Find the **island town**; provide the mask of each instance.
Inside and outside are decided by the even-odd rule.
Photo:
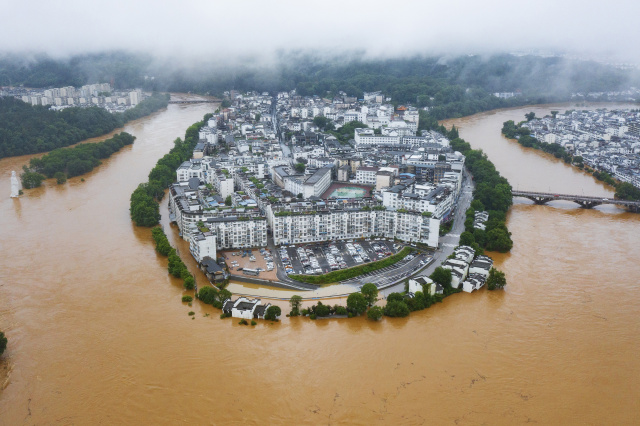
[[[351,285],[356,292],[369,282],[381,289],[404,283],[404,298],[412,298],[418,291],[432,296],[444,293],[443,285],[428,277],[435,268],[446,269],[451,276],[449,290],[471,292],[484,286],[493,263],[480,249],[460,244],[460,234],[450,230],[456,216],[462,221],[471,201],[473,183],[465,166],[465,156],[453,148],[447,135],[433,130],[419,130],[419,109],[409,106],[395,106],[381,92],[367,93],[360,100],[342,93],[329,99],[313,96],[298,96],[295,91],[272,94],[251,92],[242,94],[231,91],[225,93],[225,102],[200,128],[192,157],[177,168],[174,183],[169,186],[169,220],[176,224],[181,237],[189,243],[191,254],[207,277],[215,284],[231,281],[249,282],[303,291],[316,289],[321,277],[331,276],[330,281]],[[242,298],[223,301],[223,313],[242,318],[264,318],[266,309],[259,299]],[[473,229],[484,230],[489,216],[488,211],[474,211],[471,221]],[[361,269],[361,274],[339,275],[342,270],[352,270],[386,260],[394,260],[379,270]],[[434,255],[438,251],[447,253],[446,257]]]

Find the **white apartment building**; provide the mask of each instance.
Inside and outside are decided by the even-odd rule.
[[[408,187],[401,185],[397,185],[382,191],[382,202],[385,207],[390,210],[409,210],[424,213],[431,213],[432,217],[443,220],[447,218],[453,206],[455,193],[446,186],[442,185],[435,187],[430,186],[431,189],[427,192],[421,189],[421,185],[415,185]]]
[[[274,244],[293,244],[340,239],[361,238],[376,236],[401,239],[405,241],[422,243],[432,247],[437,247],[438,243],[440,220],[425,216],[418,213],[402,212],[383,210],[380,205],[375,202],[357,200],[349,203],[339,203],[335,201],[313,203],[296,203],[276,205],[272,205],[267,208],[267,217],[273,233]]]
[[[360,166],[356,171],[356,182],[360,184],[372,185],[376,185],[377,180],[376,176],[379,170],[379,167],[372,167]]]
[[[192,159],[189,161],[185,161],[177,168],[176,173],[177,177],[176,181],[180,183],[181,182],[188,182],[192,178],[198,178],[202,182],[210,183],[209,176],[211,172],[210,163],[199,159]]]
[[[305,199],[312,197],[320,197],[327,189],[331,183],[331,167],[325,167],[320,169],[313,174],[307,177],[301,176],[290,176],[284,179],[284,189],[290,192],[296,196],[301,193]]]
[[[201,232],[196,224],[201,220],[216,238],[216,249],[263,247],[267,245],[267,218],[260,216],[259,209],[233,209],[229,208],[217,209],[206,209],[199,203],[198,191],[183,184],[175,184],[170,187],[169,211],[171,221],[177,224],[183,239],[191,242],[191,236]]]
[[[205,140],[209,143],[213,145],[217,144],[218,140],[218,135],[217,130],[215,127],[203,126],[199,131],[199,139],[201,140]]]
[[[217,170],[210,174],[211,178],[211,182],[220,196],[225,199],[228,196],[234,194],[234,180],[232,174],[226,174],[221,170]]]
[[[356,147],[361,146],[391,145],[399,144],[400,140],[400,136],[383,136],[375,135],[373,129],[364,128],[366,129],[357,128],[355,131],[354,139],[356,144]]]
[[[190,244],[190,252],[199,265],[202,262],[205,256],[215,260],[216,258],[216,235],[210,232],[199,232],[191,235]]]

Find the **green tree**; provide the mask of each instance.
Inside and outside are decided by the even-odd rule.
[[[326,317],[330,315],[331,311],[331,310],[330,306],[322,304],[322,303],[323,302],[319,301],[314,311],[315,314],[320,317]]]
[[[67,180],[66,174],[64,172],[60,171],[58,172],[56,172],[53,177],[56,179],[57,184],[64,184]]]
[[[8,340],[5,336],[4,332],[0,332],[0,356],[3,354],[6,349],[8,341]]]
[[[39,173],[26,171],[21,174],[22,187],[26,189],[30,189],[39,187],[45,178],[45,176]]]
[[[331,120],[323,116],[317,116],[313,118],[313,123],[322,130],[324,130],[331,121]]]
[[[640,189],[629,183],[623,182],[617,186],[615,194],[615,198],[622,200],[635,201],[640,201]]]
[[[300,315],[300,308],[302,304],[302,297],[298,295],[293,295],[290,299],[289,301],[291,308],[290,316],[296,316]]]
[[[367,306],[367,302],[365,298],[362,293],[353,293],[348,296],[347,301],[347,308],[351,311],[356,315],[362,314],[366,310]]]
[[[232,199],[231,195],[228,195],[225,199],[225,205],[227,206],[231,206],[232,204]]]
[[[218,295],[218,291],[214,287],[208,286],[202,286],[198,291],[198,298],[204,303],[208,304],[212,304],[217,299]]]
[[[305,164],[299,162],[294,165],[295,170],[300,173],[304,173],[306,166]]]
[[[471,245],[476,242],[475,241],[474,234],[470,232],[466,231],[460,235],[460,245],[472,246]]]
[[[377,321],[381,319],[384,313],[383,309],[381,307],[377,306],[372,306],[367,312],[367,317],[372,320]]]
[[[193,290],[195,287],[195,279],[190,273],[184,280],[183,285],[186,290]]]
[[[405,302],[395,300],[386,304],[384,311],[384,315],[391,317],[405,317],[410,314],[410,310]]]
[[[273,321],[276,321],[281,314],[281,308],[277,306],[273,305],[268,308],[267,309],[265,315],[265,319]]]
[[[535,114],[534,112],[530,112],[526,114],[525,113],[525,117],[527,121],[531,121],[531,120],[535,119]]]
[[[365,283],[361,289],[361,292],[367,302],[368,306],[372,306],[375,302],[377,298],[378,294],[378,289],[376,285],[372,283]]]
[[[498,270],[494,268],[490,268],[489,275],[487,279],[487,287],[489,290],[502,289],[506,284],[506,278],[504,272]]]
[[[394,293],[390,293],[387,297],[387,303],[395,301],[402,301],[404,300],[404,296],[400,293],[396,292],[392,292]]]
[[[430,276],[433,281],[440,284],[444,287],[451,287],[452,275],[451,270],[441,267],[437,267],[434,271]]]
[[[486,243],[485,248],[490,251],[507,252],[512,248],[513,242],[510,237],[510,233],[504,229],[500,228],[494,228],[486,233]]]
[[[219,289],[217,297],[219,302],[222,303],[223,303],[227,300],[231,299],[232,295],[232,293],[228,290],[224,288],[220,290]]]

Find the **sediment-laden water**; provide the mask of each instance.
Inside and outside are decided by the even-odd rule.
[[[124,127],[138,139],[88,175],[59,186],[52,181],[16,200],[8,198],[10,170],[19,170],[29,157],[0,159],[0,250],[0,328],[6,331],[11,343],[0,364],[8,378],[0,396],[0,424],[172,424],[176,423],[365,424],[511,424],[532,421],[542,424],[635,424],[638,420],[640,369],[640,300],[638,296],[640,265],[636,251],[640,229],[640,216],[604,206],[594,210],[578,210],[568,203],[537,207],[522,201],[511,209],[508,223],[515,244],[511,254],[495,256],[497,266],[506,272],[509,284],[505,291],[454,295],[438,305],[404,319],[386,319],[376,324],[362,318],[333,320],[285,319],[280,323],[261,322],[255,327],[239,326],[235,320],[218,318],[220,311],[196,303],[192,308],[181,302],[180,282],[167,276],[166,259],[155,254],[148,230],[133,227],[128,212],[130,193],[187,127],[212,109],[212,105],[170,106],[167,110]],[[549,107],[531,107],[486,113],[453,121],[473,147],[482,148],[515,188],[611,196],[611,189],[545,154],[522,148],[499,135],[502,122],[533,110],[540,116]]]

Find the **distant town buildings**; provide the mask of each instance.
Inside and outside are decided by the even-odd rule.
[[[4,88],[2,92],[2,96],[12,96],[32,105],[50,106],[53,110],[58,110],[70,107],[87,107],[96,106],[104,108],[111,112],[122,112],[137,105],[145,98],[145,94],[139,89],[119,91],[114,91],[109,83],[100,83],[96,84],[85,85],[79,88],[71,86],[57,88],[43,89],[33,89],[17,87],[12,87]]]
[[[628,182],[640,188],[640,110],[613,110],[599,109],[586,111],[572,110],[552,116],[532,120],[522,125],[529,128],[532,136],[543,142],[559,144],[575,156],[581,157],[584,164],[598,170],[605,171],[620,181]]]

